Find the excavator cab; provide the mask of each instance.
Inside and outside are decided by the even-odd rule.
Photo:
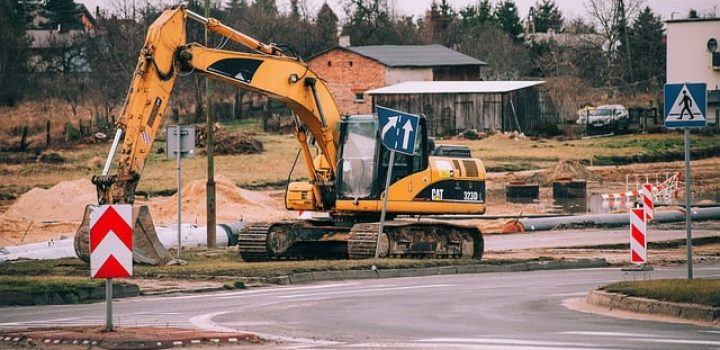
[[[338,166],[338,173],[336,194],[338,199],[352,200],[369,199],[375,200],[380,199],[384,190],[384,184],[388,171],[390,151],[379,142],[378,125],[377,117],[370,115],[353,115],[344,117],[341,122],[340,159]],[[426,119],[421,116],[415,148],[416,153],[412,155],[396,153],[392,174],[391,183],[427,169],[430,148],[426,131]]]

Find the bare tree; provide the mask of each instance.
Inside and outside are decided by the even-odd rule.
[[[599,33],[605,38],[602,50],[605,60],[605,70],[604,85],[609,89],[610,95],[614,93],[621,83],[627,66],[631,64],[632,60],[629,56],[630,51],[628,45],[627,35],[628,25],[631,21],[639,12],[645,0],[587,0],[586,7],[589,13],[592,17],[595,25],[599,27]]]

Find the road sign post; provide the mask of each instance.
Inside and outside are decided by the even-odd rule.
[[[664,87],[664,106],[665,126],[668,128],[684,128],[685,181],[686,213],[687,271],[688,279],[693,279],[692,242],[691,208],[692,202],[690,162],[690,128],[706,127],[707,94],[706,83],[681,83],[679,84],[666,84]]]
[[[91,207],[90,218],[90,256],[91,278],[106,278],[106,331],[112,331],[114,327],[112,321],[112,278],[131,277],[133,269],[133,248],[132,205],[104,205],[96,207]]]
[[[392,172],[394,165],[396,151],[397,152],[410,155],[414,155],[415,151],[415,144],[419,121],[419,116],[410,114],[380,106],[376,106],[381,140],[384,146],[390,150],[389,161],[380,221],[376,242],[375,259],[379,258],[380,242],[383,233],[389,195],[389,188],[392,178]]]
[[[629,210],[630,224],[630,257],[631,263],[643,265],[647,265],[647,216],[644,208],[633,208]]]
[[[181,158],[190,158],[194,157],[195,137],[195,126],[178,126],[168,126],[167,133],[167,150],[166,155],[169,159],[174,154],[177,162],[177,184],[178,236],[178,242],[177,259],[180,260],[181,256],[181,243],[182,239],[181,230],[181,200],[182,196],[181,187],[182,184],[181,179],[182,171],[181,164]]]

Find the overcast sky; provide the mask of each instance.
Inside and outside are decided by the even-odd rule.
[[[660,14],[663,19],[678,18],[685,18],[690,9],[696,9],[701,16],[713,13],[720,15],[720,2],[716,0],[644,0],[645,4],[651,7],[654,12]],[[412,15],[417,18],[421,17],[430,6],[433,0],[388,0],[397,10],[399,15]],[[562,12],[565,18],[588,17],[585,5],[587,0],[555,0]],[[93,13],[96,5],[106,9],[112,9],[114,3],[125,1],[132,3],[133,0],[75,0],[86,5]],[[535,4],[538,0],[515,0],[520,12],[521,18],[526,18],[529,7]],[[340,0],[326,0],[342,20],[345,17],[342,4],[346,1]],[[478,0],[448,0],[456,10],[478,2]],[[325,0],[307,0],[309,13],[314,15]],[[278,7],[286,12],[289,8],[289,0],[277,0]],[[172,4],[178,1],[170,1],[134,0],[140,6],[146,2]],[[501,0],[491,0],[495,4]]]

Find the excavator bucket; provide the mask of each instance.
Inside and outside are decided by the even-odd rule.
[[[161,265],[166,263],[173,259],[172,255],[163,245],[157,236],[151,216],[147,206],[133,206],[133,212],[132,219],[134,223],[133,246],[133,262],[154,265]],[[89,242],[90,222],[90,208],[97,206],[88,205],[85,209],[84,217],[74,239],[74,246],[76,254],[83,261],[89,262],[90,258]]]

